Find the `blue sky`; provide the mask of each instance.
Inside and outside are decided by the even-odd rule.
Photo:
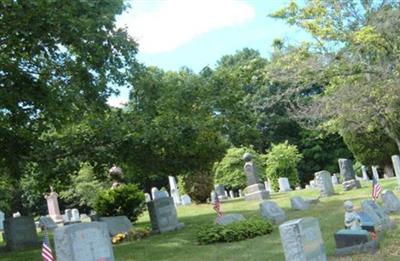
[[[186,66],[198,72],[205,66],[214,67],[222,55],[231,54],[246,47],[258,50],[264,57],[268,57],[271,51],[271,44],[274,39],[280,38],[293,43],[298,43],[307,38],[306,34],[299,29],[288,25],[282,21],[268,17],[269,14],[284,6],[290,1],[284,0],[136,0],[131,2],[129,9],[117,18],[117,26],[127,27],[129,33],[139,44],[139,53],[137,57],[139,61],[147,65],[157,66],[165,70],[179,70],[182,66]],[[109,98],[109,104],[116,106],[127,100],[129,91],[125,88],[121,88],[120,96]]]

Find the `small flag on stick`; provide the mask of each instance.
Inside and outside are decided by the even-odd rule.
[[[53,257],[52,251],[50,245],[47,229],[45,229],[44,232],[44,237],[42,247],[42,256],[44,261],[54,261],[55,259]]]
[[[222,217],[223,215],[220,209],[220,203],[217,193],[215,193],[215,196],[213,205],[213,209],[216,211],[217,215],[217,216]]]
[[[372,183],[372,197],[374,201],[379,198],[380,194],[382,190],[382,188],[375,176],[373,176]]]

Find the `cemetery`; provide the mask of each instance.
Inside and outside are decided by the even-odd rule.
[[[42,261],[252,260],[295,261],[400,260],[400,0],[292,0],[288,1],[216,0],[88,0],[73,1],[52,0],[13,0],[0,2],[0,261]]]

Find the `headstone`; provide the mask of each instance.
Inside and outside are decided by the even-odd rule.
[[[372,170],[373,176],[376,180],[379,180],[379,176],[378,169],[379,166],[372,166]]]
[[[17,213],[13,213],[13,218],[21,217],[21,216],[20,212],[15,212]]]
[[[266,191],[265,187],[260,181],[257,175],[256,169],[252,161],[252,157],[250,153],[245,153],[243,157],[244,161],[245,161],[244,170],[245,175],[247,180],[247,186],[245,190],[245,198],[247,201],[252,200],[262,200],[269,199],[270,197],[269,192]]]
[[[180,205],[181,203],[181,199],[178,187],[176,182],[175,177],[171,176],[168,176],[170,188],[170,193],[172,198],[173,198],[175,205]]]
[[[336,174],[333,174],[331,178],[331,180],[333,185],[338,185],[339,184],[338,177],[337,178]]]
[[[149,193],[145,193],[145,202],[147,202],[151,201],[151,195]]]
[[[278,177],[279,188],[280,190],[278,191],[283,192],[292,191],[292,188],[291,190],[288,178],[284,177],[280,177],[279,179]]]
[[[151,190],[152,197],[153,201],[155,199],[168,197],[168,195],[166,191],[162,190],[158,190],[158,188],[154,187]]]
[[[243,191],[240,189],[239,190],[239,197],[244,197]]]
[[[226,225],[246,219],[240,214],[225,214],[227,215],[219,216],[217,217],[215,222],[219,225]]]
[[[52,187],[50,187],[51,191],[49,195],[45,195],[45,199],[47,200],[47,204],[49,216],[57,223],[61,223],[64,221],[62,216],[61,216],[59,207],[58,202],[58,194],[54,191]]]
[[[386,230],[392,228],[394,225],[389,218],[389,216],[385,213],[383,209],[372,200],[365,200],[361,202],[361,204],[363,211],[369,215],[374,223],[375,228],[378,230]]]
[[[69,222],[72,218],[72,210],[70,209],[65,209],[65,214],[67,217],[67,221]]]
[[[357,180],[353,179],[353,180],[344,181],[342,185],[343,185],[343,189],[346,191],[350,190],[355,189],[361,188],[361,184],[359,180]]]
[[[379,246],[377,240],[372,240],[368,231],[364,230],[357,230],[343,229],[334,234],[336,246],[335,256],[339,256],[364,253],[369,253],[373,254],[378,250]]]
[[[157,189],[159,188],[153,187],[151,189],[151,195],[153,200],[156,199],[157,195],[156,195],[159,190]]]
[[[165,198],[159,198],[154,200],[147,203],[147,206],[150,218],[152,229],[154,232],[161,233],[179,229],[183,227],[183,224],[178,222],[177,213],[172,198],[167,197]]]
[[[224,193],[225,197],[228,198],[229,198],[229,195],[227,190],[225,190]]]
[[[235,198],[234,193],[234,191],[232,190],[230,190],[229,193],[230,198],[233,199]]]
[[[216,200],[216,197],[218,197],[216,192],[213,190],[210,195],[211,203],[212,204],[214,204]]]
[[[398,155],[394,155],[391,157],[393,164],[395,173],[397,180],[397,186],[396,190],[399,190],[400,188],[400,156]]]
[[[4,212],[0,211],[0,229],[1,231],[4,230],[3,222],[4,220],[5,215]]]
[[[333,195],[334,193],[334,188],[332,182],[331,176],[329,172],[324,170],[315,173],[315,178],[316,184],[320,191],[320,196],[323,197],[328,197]]]
[[[71,222],[75,223],[77,222],[81,222],[80,218],[80,214],[78,209],[74,208],[76,209],[72,209],[72,213]]]
[[[385,189],[381,195],[383,201],[383,205],[385,209],[386,209],[390,212],[399,212],[400,210],[400,201],[397,197],[393,192],[394,191],[386,190]]]
[[[298,196],[295,196],[290,199],[292,209],[295,210],[307,210],[309,207],[310,203],[305,201],[304,199]]]
[[[353,167],[352,161],[348,159],[339,159],[338,162],[339,164],[340,174],[343,178],[343,181],[347,181],[355,179],[355,173]]]
[[[227,199],[227,196],[225,194],[225,189],[224,185],[220,184],[216,184],[214,188],[216,193],[217,193],[218,198],[221,200]]]
[[[127,233],[133,227],[131,221],[125,216],[114,216],[110,217],[100,217],[98,221],[106,223],[108,230],[110,235],[113,236],[117,235],[119,233]]]
[[[362,211],[357,212],[357,213],[361,220],[361,228],[369,232],[375,232],[375,226],[373,221],[369,215],[366,212]]]
[[[115,261],[108,230],[106,223],[96,222],[92,222],[90,223],[81,223],[57,228],[54,233],[54,238],[57,261]]]
[[[39,219],[39,227],[43,229],[49,230],[53,230],[53,229],[57,228],[57,224],[49,217],[41,216]]]
[[[284,211],[273,201],[262,201],[259,206],[260,208],[261,216],[272,221],[272,222],[276,224],[280,224],[284,222],[286,220],[286,216]]]
[[[370,180],[369,179],[368,174],[368,167],[363,165],[362,166],[361,168],[362,172],[362,177],[363,177],[362,179],[366,181]]]
[[[192,202],[190,196],[186,194],[182,196],[181,195],[181,199],[182,205],[187,206],[187,205],[191,205]]]
[[[24,216],[19,216],[21,217],[10,218],[4,219],[4,232],[3,236],[6,243],[6,248],[9,250],[19,250],[24,248],[35,247],[41,246],[37,238],[36,227],[34,221],[32,217]]]
[[[311,260],[318,261],[326,261],[327,259],[325,251],[324,243],[322,238],[318,220],[315,218],[308,217],[300,219],[291,220],[284,223],[279,226],[280,235],[286,261],[307,261]]]
[[[310,189],[311,188],[310,185],[306,185],[305,188],[306,189]]]
[[[315,180],[310,180],[310,183],[309,184],[311,188],[316,188],[316,185]]]

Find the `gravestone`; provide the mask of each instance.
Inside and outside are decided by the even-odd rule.
[[[375,228],[379,231],[380,230],[386,230],[392,228],[394,225],[389,218],[389,216],[385,213],[383,209],[372,200],[365,200],[360,203],[364,212],[368,214],[374,223]]]
[[[219,225],[226,225],[243,220],[245,220],[245,218],[240,214],[225,214],[227,215],[219,216],[217,217],[215,222]]]
[[[133,227],[132,224],[129,219],[125,216],[113,216],[111,217],[100,217],[99,220],[100,222],[104,222],[107,226],[108,231],[111,236],[115,236],[119,233],[127,233]]]
[[[373,176],[376,180],[379,180],[379,176],[378,167],[380,166],[372,166],[372,170]]]
[[[151,195],[149,193],[145,193],[145,202],[147,202],[151,201]]]
[[[170,188],[170,193],[172,198],[173,198],[175,206],[176,205],[181,205],[181,199],[180,195],[175,178],[176,177],[170,176],[168,176]]]
[[[238,194],[239,192],[239,197],[244,197],[244,196],[243,192],[240,188],[239,190]]]
[[[361,224],[361,228],[369,232],[375,232],[375,228],[374,223],[370,216],[366,213],[367,212],[362,211],[357,212],[357,213],[360,218]]]
[[[181,201],[182,205],[187,206],[187,205],[191,205],[192,202],[190,196],[186,194],[182,196],[181,197]]]
[[[74,208],[76,209],[72,209],[72,216],[70,222],[73,223],[77,223],[81,222],[80,218],[80,214],[78,209]]]
[[[214,188],[217,195],[220,200],[228,199],[227,198],[227,196],[225,194],[225,189],[224,185],[220,184],[216,184]]]
[[[250,153],[245,153],[243,156],[244,162],[245,160],[244,171],[247,182],[247,186],[245,190],[245,199],[249,201],[250,200],[263,200],[268,199],[270,198],[269,194],[270,193],[265,190],[265,186],[261,183],[257,175],[256,169],[252,161],[252,157]]]
[[[224,192],[225,197],[228,198],[229,198],[228,191],[226,189]]]
[[[80,223],[58,228],[54,232],[54,238],[57,261],[115,261],[108,230],[106,223],[96,222],[92,222],[90,223]]]
[[[343,185],[343,189],[346,191],[354,189],[361,188],[361,184],[359,180],[356,180],[354,179],[352,180],[345,181],[341,184]]]
[[[168,196],[167,192],[162,190],[158,190],[158,188],[154,187],[151,190],[151,192],[153,200],[156,199],[160,198],[164,198],[168,197]]]
[[[309,184],[311,188],[316,188],[316,185],[315,180],[310,180]]]
[[[390,212],[399,212],[400,210],[400,202],[396,195],[391,191],[389,190],[385,190],[381,195],[383,201],[383,205],[385,209],[386,209]]]
[[[13,218],[8,218],[4,220],[4,232],[3,236],[6,243],[6,248],[9,250],[19,250],[24,248],[35,247],[39,247],[40,245],[37,237],[36,228],[33,217],[23,216]]]
[[[177,214],[173,201],[173,199],[169,197],[159,198],[151,201],[147,203],[147,206],[151,222],[152,230],[157,233],[162,233],[182,228],[184,225],[178,221]]]
[[[71,219],[72,217],[72,210],[70,209],[65,209],[65,214],[67,218],[68,223]]]
[[[230,198],[233,199],[235,198],[234,193],[234,191],[232,190],[230,190],[229,193]]]
[[[273,201],[264,201],[259,204],[261,215],[262,216],[276,224],[280,224],[284,222],[286,220],[286,216],[284,211]]]
[[[5,215],[4,212],[0,211],[0,229],[1,231],[4,230],[3,222],[4,220]]]
[[[362,177],[363,177],[362,179],[366,181],[370,180],[369,179],[368,174],[368,167],[363,165],[362,166],[361,168],[362,172]]]
[[[155,197],[158,195],[156,195],[159,190],[157,189],[159,188],[153,187],[151,189],[151,195],[153,200],[157,198]]]
[[[280,177],[279,179],[278,177],[279,188],[279,192],[283,192],[292,191],[292,188],[291,190],[288,178],[284,177]]]
[[[334,237],[336,245],[335,255],[340,256],[356,254],[365,253],[369,253],[373,254],[378,250],[379,246],[377,240],[371,240],[369,232],[365,230],[359,229],[361,230],[342,229],[335,233]]]
[[[45,198],[47,202],[48,212],[50,217],[57,223],[63,223],[63,217],[61,216],[58,201],[58,195],[53,189],[53,187],[49,187],[51,191],[49,195],[45,195]]]
[[[342,176],[343,180],[343,181],[347,181],[355,179],[355,173],[353,167],[352,161],[348,159],[339,159],[338,162],[339,163],[340,175]]]
[[[327,260],[324,243],[321,234],[319,223],[317,219],[309,217],[298,219],[288,221],[280,225],[279,228],[280,235],[286,261],[325,261]]]
[[[215,204],[216,198],[218,197],[216,192],[213,190],[210,195],[210,198],[211,204]]]
[[[295,196],[290,199],[292,209],[295,210],[307,210],[309,208],[310,202],[305,201],[304,199],[298,196]]]
[[[332,182],[331,176],[329,172],[324,170],[315,173],[315,180],[316,184],[320,191],[320,196],[323,197],[328,197],[333,195],[334,193],[334,188]]]
[[[338,176],[337,178],[336,174],[333,174],[331,178],[332,184],[334,185],[338,185],[339,183]]]
[[[44,229],[48,230],[52,230],[58,227],[56,223],[49,217],[41,216],[39,219],[39,227],[43,229],[44,231]]]
[[[396,190],[400,190],[400,156],[398,155],[394,155],[391,157],[394,168],[395,173],[397,180],[397,185]]]

